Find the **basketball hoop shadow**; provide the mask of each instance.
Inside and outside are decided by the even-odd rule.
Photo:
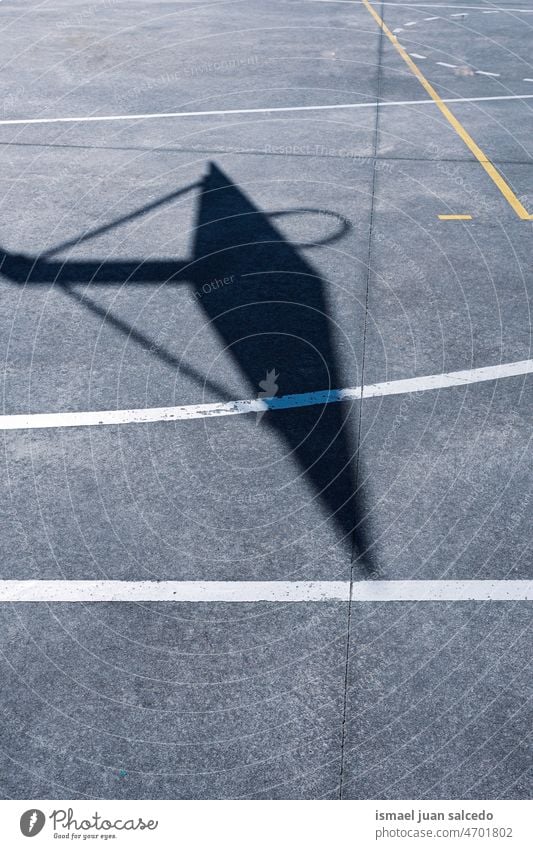
[[[131,284],[190,285],[213,331],[218,335],[224,348],[251,385],[258,386],[270,368],[282,376],[282,395],[341,388],[344,384],[335,353],[325,294],[325,284],[316,270],[276,228],[271,220],[289,212],[265,214],[213,163],[204,180],[171,193],[134,213],[98,228],[35,257],[0,251],[0,272],[12,282],[23,286],[53,285],[114,328],[202,386],[210,388],[220,399],[231,400],[217,380],[209,380],[193,365],[167,351],[124,320],[96,303],[87,292],[87,287]],[[314,407],[268,411],[261,423],[273,429],[286,445],[330,521],[335,522],[344,543],[352,548],[353,556],[367,573],[372,571],[360,496],[357,492],[357,463],[356,436],[348,404],[327,404]],[[54,255],[130,221],[195,189],[200,189],[192,256],[188,258],[151,260],[58,260]],[[328,216],[337,221],[335,232],[312,244],[325,244],[342,237],[349,225],[344,219],[324,211],[307,209],[294,211]],[[233,275],[240,284],[221,287],[202,298],[201,286],[205,281]],[[83,293],[74,288],[81,283],[86,287]]]

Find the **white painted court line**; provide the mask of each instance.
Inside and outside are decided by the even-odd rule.
[[[220,417],[312,406],[371,398],[449,388],[533,373],[533,359],[473,369],[405,379],[342,389],[335,389],[261,399],[238,400],[227,402],[119,410],[12,415],[0,415],[0,431],[28,429],[40,429],[176,421]]]
[[[0,603],[27,602],[167,602],[322,602],[333,601],[348,602],[350,598],[350,581],[124,581],[102,580],[87,581],[67,580],[47,581],[33,580],[0,580]],[[533,601],[533,580],[412,580],[384,581],[376,580],[355,582],[352,587],[352,602],[433,602],[462,601]]]
[[[500,77],[500,73],[481,71],[483,70],[476,70],[475,73],[479,75],[482,75],[492,77]]]
[[[448,63],[441,61],[437,61],[436,64],[447,68],[451,68],[456,69],[457,67],[457,65]]]
[[[0,126],[64,123],[91,123],[98,122],[200,117],[235,115],[302,112],[306,111],[345,110],[365,108],[379,108],[430,104],[435,105],[433,99],[419,99],[402,101],[379,101],[342,104],[323,104],[303,106],[269,107],[186,112],[146,113],[118,115],[90,116],[76,116],[45,118],[4,119],[0,120]],[[506,95],[482,97],[459,98],[442,98],[443,103],[460,103],[505,100],[511,100],[530,99],[533,95],[528,94],[521,95]],[[458,67],[444,63],[436,63],[452,67]]]
[[[424,55],[415,53],[410,53],[410,56],[414,58],[420,59],[424,59],[428,58]]]

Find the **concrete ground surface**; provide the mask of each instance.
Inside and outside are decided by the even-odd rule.
[[[525,0],[372,4],[401,50],[360,2],[325,0],[103,0],[4,1],[0,6],[3,80],[0,103],[0,341],[2,360],[2,416],[192,405],[334,390],[531,359],[532,222],[519,217],[510,196],[533,214],[533,6]],[[312,602],[18,602],[0,604],[2,740],[0,778],[1,798],[529,798],[531,793],[531,608],[528,600],[335,601]],[[524,374],[444,389],[234,416],[89,427],[5,430],[0,523],[1,581],[464,581],[525,581],[531,578],[531,374]],[[503,179],[502,191],[405,61],[402,49]]]

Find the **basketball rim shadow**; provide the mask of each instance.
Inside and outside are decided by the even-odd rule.
[[[325,282],[309,262],[276,230],[268,216],[213,162],[204,180],[177,190],[127,216],[35,256],[0,251],[0,272],[13,283],[31,287],[50,283],[139,344],[201,385],[210,388],[222,399],[229,400],[222,386],[159,346],[154,347],[151,339],[91,299],[89,292],[92,286],[136,284],[187,284],[192,286],[198,302],[229,355],[249,382],[257,387],[271,368],[280,374],[279,394],[285,395],[341,388],[344,384],[336,358],[327,306]],[[269,411],[262,419],[284,441],[330,521],[335,522],[342,545],[350,548],[352,560],[367,575],[375,571],[371,561],[361,494],[357,489],[358,456],[351,404],[334,403],[304,408]],[[196,188],[200,188],[192,256],[186,259],[112,261],[55,259],[53,255],[142,215]],[[204,281],[233,276],[240,284],[211,289],[208,297],[201,296]],[[83,293],[74,287],[84,283]]]

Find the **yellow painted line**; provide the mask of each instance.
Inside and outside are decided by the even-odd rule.
[[[466,214],[439,214],[438,217],[441,220],[472,220],[472,215]]]
[[[439,95],[406,51],[400,44],[395,35],[391,32],[382,19],[372,6],[368,0],[360,0],[396,49],[445,117],[467,146],[490,177],[521,220],[533,220],[533,215],[528,212],[502,176],[466,130],[443,101]]]

